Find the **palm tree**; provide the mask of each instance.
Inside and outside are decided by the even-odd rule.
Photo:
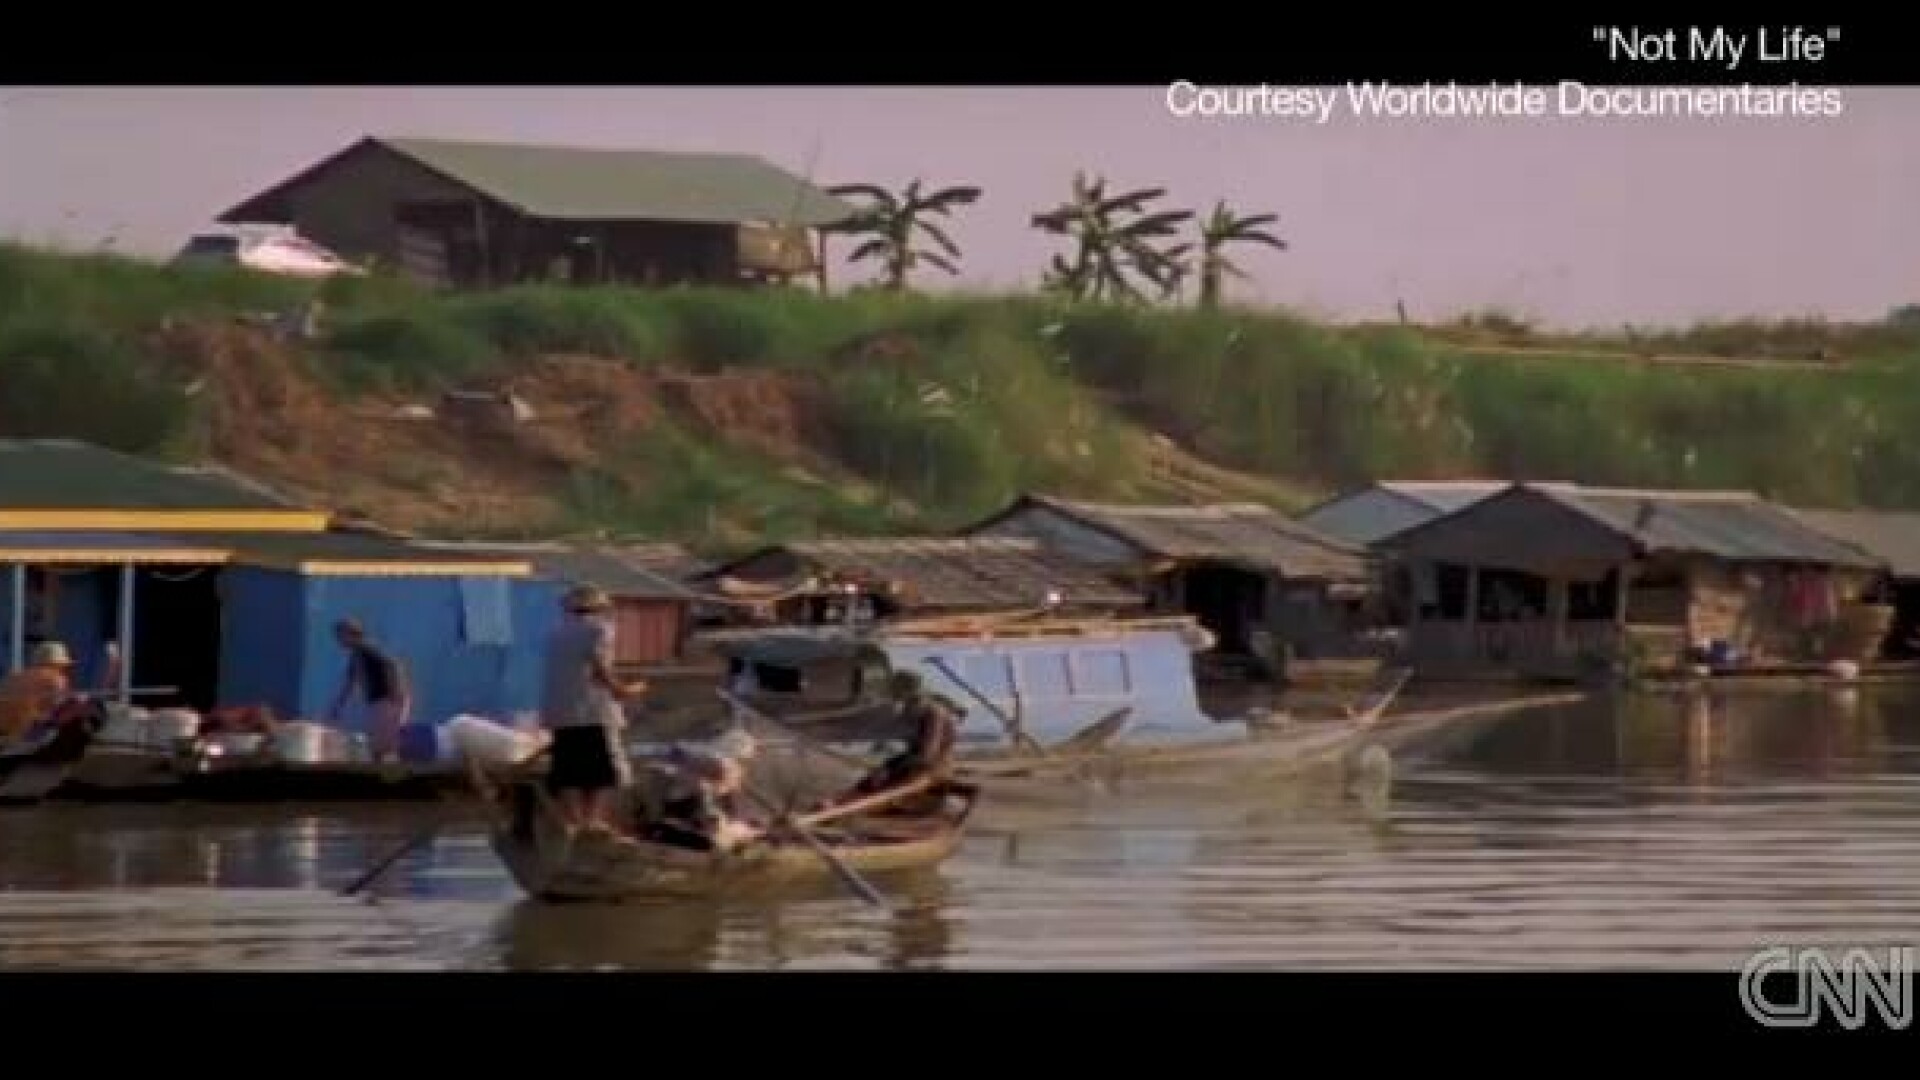
[[[898,195],[874,184],[846,184],[829,189],[836,196],[861,196],[869,201],[854,216],[830,230],[867,236],[849,255],[851,262],[877,258],[883,262],[882,286],[898,292],[907,288],[910,274],[924,263],[956,276],[960,249],[932,217],[949,215],[955,207],[976,202],[982,194],[981,187],[957,186],[926,192],[917,178]],[[918,246],[923,233],[939,247],[937,251]]]
[[[1216,308],[1220,302],[1224,279],[1229,276],[1246,279],[1247,273],[1227,257],[1224,249],[1235,243],[1259,243],[1281,251],[1287,250],[1286,243],[1263,228],[1277,223],[1278,216],[1270,213],[1242,217],[1234,214],[1222,199],[1202,224],[1198,273],[1200,284],[1199,305],[1203,308]]]
[[[1071,200],[1031,218],[1032,226],[1049,233],[1072,238],[1075,244],[1072,260],[1056,253],[1043,286],[1078,299],[1143,299],[1143,293],[1132,277],[1135,273],[1164,294],[1178,273],[1180,248],[1171,252],[1155,248],[1153,241],[1176,234],[1179,226],[1193,217],[1190,211],[1148,211],[1149,204],[1165,196],[1165,189],[1149,188],[1109,196],[1105,178],[1090,180],[1082,173],[1075,173]]]

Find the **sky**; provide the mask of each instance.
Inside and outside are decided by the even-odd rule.
[[[1920,88],[1846,88],[1838,117],[1363,117],[1338,109],[1328,122],[1288,116],[1181,117],[1170,111],[1166,85],[1112,88],[0,88],[0,235],[17,241],[165,256],[227,207],[367,134],[433,136],[567,145],[753,152],[824,185],[849,181],[981,185],[986,194],[949,226],[963,252],[962,277],[929,279],[928,286],[999,289],[1032,286],[1060,242],[1029,227],[1029,215],[1066,199],[1076,169],[1105,175],[1114,187],[1165,186],[1169,204],[1203,211],[1222,198],[1239,211],[1276,213],[1287,252],[1248,249],[1232,298],[1337,319],[1392,318],[1396,299],[1422,321],[1495,307],[1556,326],[1617,328],[1748,317],[1878,318],[1897,305],[1920,301]]]

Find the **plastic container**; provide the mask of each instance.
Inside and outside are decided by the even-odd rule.
[[[180,708],[168,708],[152,712],[147,725],[150,743],[157,746],[167,747],[179,740],[193,738],[198,734],[201,723],[201,716],[195,710]]]
[[[256,732],[223,732],[208,737],[207,741],[209,746],[228,756],[251,756],[260,752],[265,747],[267,736]]]
[[[276,751],[283,760],[294,763],[313,764],[330,760],[329,747],[331,730],[323,725],[306,722],[293,722],[280,725],[275,731],[274,742]]]
[[[147,748],[154,745],[151,711],[145,708],[109,705],[107,709],[108,719],[95,737],[100,745],[124,748]]]
[[[505,765],[519,762],[537,752],[544,743],[539,737],[477,716],[463,715],[455,717],[446,724],[444,733],[462,758],[476,761],[484,765]]]
[[[398,734],[397,750],[401,761],[412,764],[429,764],[439,760],[439,731],[431,724],[410,724],[403,727]]]

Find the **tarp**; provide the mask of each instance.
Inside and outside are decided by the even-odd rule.
[[[510,582],[503,578],[461,578],[460,582],[463,640],[469,646],[509,646],[513,644],[510,589]]]

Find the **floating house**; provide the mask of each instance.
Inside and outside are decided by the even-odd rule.
[[[1410,661],[1424,673],[1510,673],[1570,677],[1632,657],[1652,668],[1671,667],[1699,660],[1740,667],[1788,666],[1864,656],[1856,626],[1864,593],[1882,572],[1879,561],[1750,493],[1649,491],[1520,484],[1392,536],[1381,547],[1415,583],[1405,643]]]
[[[328,513],[303,507],[221,471],[174,468],[69,440],[0,440],[0,656],[12,671],[38,640],[60,640],[76,655],[78,685],[110,690],[154,706],[268,705],[283,715],[318,717],[329,707],[347,666],[331,631],[339,618],[355,617],[411,670],[417,719],[438,721],[461,711],[502,712],[531,708],[537,703],[539,650],[527,648],[558,618],[559,586],[539,580],[526,560],[438,550],[403,539],[335,530]],[[119,648],[119,664],[107,660],[109,641]]]
[[[1108,578],[1099,568],[1057,553],[1031,537],[926,537],[840,538],[788,543],[766,547],[707,571],[703,578],[747,620],[797,625],[884,621],[895,617],[992,613],[1038,613],[1115,614],[1140,611],[1145,605],[1140,594]]]
[[[855,207],[754,155],[520,145],[419,138],[366,137],[221,213],[221,223],[291,225],[306,237],[351,259],[375,259],[423,280],[460,287],[485,287],[532,281],[655,284],[737,284],[817,275],[824,284],[824,228],[853,216]]]
[[[1008,737],[1006,717],[1043,745],[1057,745],[1124,708],[1129,742],[1171,742],[1218,735],[1219,727],[1201,708],[1192,668],[1193,626],[1188,619],[1094,619],[1061,621],[1043,617],[1002,623],[985,633],[976,625],[909,622],[865,627],[821,626],[722,631],[714,637],[718,652],[754,672],[752,697],[781,711],[870,709],[887,718],[887,675],[898,670],[918,672],[927,688],[966,710],[961,735],[968,742],[1003,745]]]
[[[1089,503],[1029,494],[966,532],[978,536],[1025,536],[1130,583],[1155,612],[1192,614],[1215,637],[1215,654],[1258,657],[1272,663],[1284,656],[1299,660],[1346,658],[1367,652],[1357,635],[1374,582],[1372,565],[1365,551],[1261,505],[1145,506]]]
[[[1796,508],[1793,512],[1812,527],[1849,544],[1884,564],[1884,571],[1867,593],[1867,599],[1878,609],[1870,613],[1874,624],[1884,624],[1879,657],[1890,660],[1910,660],[1920,656],[1920,512],[1865,510],[1813,510]]]

